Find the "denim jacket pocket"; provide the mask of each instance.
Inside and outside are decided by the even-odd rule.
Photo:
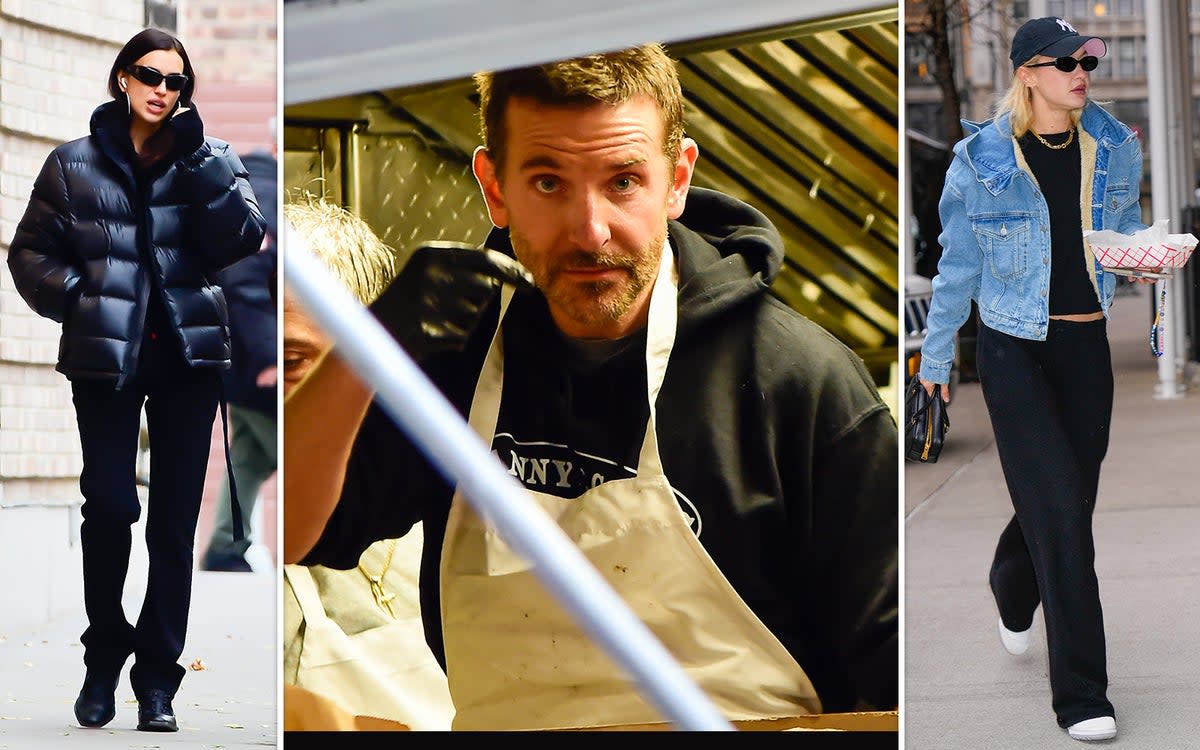
[[[1103,202],[1104,224],[1106,228],[1116,228],[1116,223],[1122,212],[1138,199],[1139,191],[1126,182],[1106,185]]]
[[[1024,274],[1027,268],[1031,242],[1031,223],[1028,216],[1020,215],[990,215],[971,218],[972,229],[990,268],[992,275],[1000,279],[1010,279]]]

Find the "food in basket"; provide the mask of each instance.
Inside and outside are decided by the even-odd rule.
[[[1138,269],[1153,270],[1182,268],[1186,264],[1197,244],[1197,238],[1191,234],[1172,234],[1168,232],[1168,220],[1162,219],[1147,229],[1131,234],[1123,234],[1112,230],[1088,231],[1084,236],[1096,258],[1105,269],[1115,272]]]

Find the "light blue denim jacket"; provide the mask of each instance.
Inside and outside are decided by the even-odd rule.
[[[920,378],[937,383],[948,383],[956,347],[956,334],[970,313],[972,299],[976,301],[982,323],[993,329],[1024,339],[1045,340],[1049,321],[1050,252],[1050,223],[1046,201],[1013,136],[1007,113],[996,120],[979,123],[962,121],[968,135],[956,144],[939,206],[943,230],[938,239],[942,249],[922,349]],[[1142,153],[1136,134],[1095,103],[1087,103],[1080,121],[1082,231],[1110,228],[1127,234],[1144,229],[1139,202]],[[1102,270],[1084,241],[1085,262],[1106,317],[1115,291],[1116,277]]]

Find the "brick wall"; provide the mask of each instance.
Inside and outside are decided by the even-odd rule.
[[[20,607],[0,607],[0,627],[35,626],[61,613],[81,609],[78,552],[78,476],[82,464],[68,382],[54,370],[60,326],[33,314],[17,293],[7,268],[0,268],[0,570],[19,573],[4,577],[5,590]],[[50,150],[59,143],[86,135],[90,112],[106,98],[105,77],[119,46],[142,27],[143,0],[0,0],[0,257],[6,258],[16,225],[24,211],[35,178]]]
[[[277,3],[273,0],[188,0],[182,9],[180,35],[184,41],[197,73],[196,104],[204,119],[207,132],[230,142],[240,154],[259,147],[269,151],[273,138],[267,122],[276,113],[277,93]]]

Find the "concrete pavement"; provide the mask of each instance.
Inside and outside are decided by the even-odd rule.
[[[1200,542],[1200,503],[1196,502],[1200,473],[1200,387],[1193,386],[1180,399],[1156,399],[1157,360],[1149,353],[1150,287],[1136,287],[1137,295],[1117,297],[1109,323],[1116,387],[1111,443],[1103,466],[1094,524],[1099,582],[1104,609],[1111,699],[1117,711],[1118,737],[1107,744],[1129,750],[1164,750],[1200,748],[1194,713],[1200,693]],[[1081,747],[1057,726],[1051,705],[1042,611],[1035,618],[1031,649],[1020,657],[1003,651],[996,633],[997,613],[986,582],[995,542],[1012,513],[978,383],[967,383],[952,394],[950,437],[936,465],[905,463],[905,586],[904,599],[905,645],[904,746],[906,750],[1012,749]]]
[[[128,663],[117,690],[117,718],[101,729],[81,729],[74,719],[73,706],[84,672],[79,637],[87,623],[82,612],[50,623],[34,632],[0,632],[0,750],[35,750],[75,746],[96,750],[120,748],[252,748],[277,747],[277,706],[278,676],[276,571],[251,573],[196,572],[188,636],[181,662],[185,666],[199,660],[204,669],[188,671],[173,703],[180,727],[177,733],[136,732],[137,708],[128,680]],[[144,569],[135,552],[125,598],[126,613],[136,616],[144,589]],[[5,606],[19,606],[19,602],[6,601]]]

